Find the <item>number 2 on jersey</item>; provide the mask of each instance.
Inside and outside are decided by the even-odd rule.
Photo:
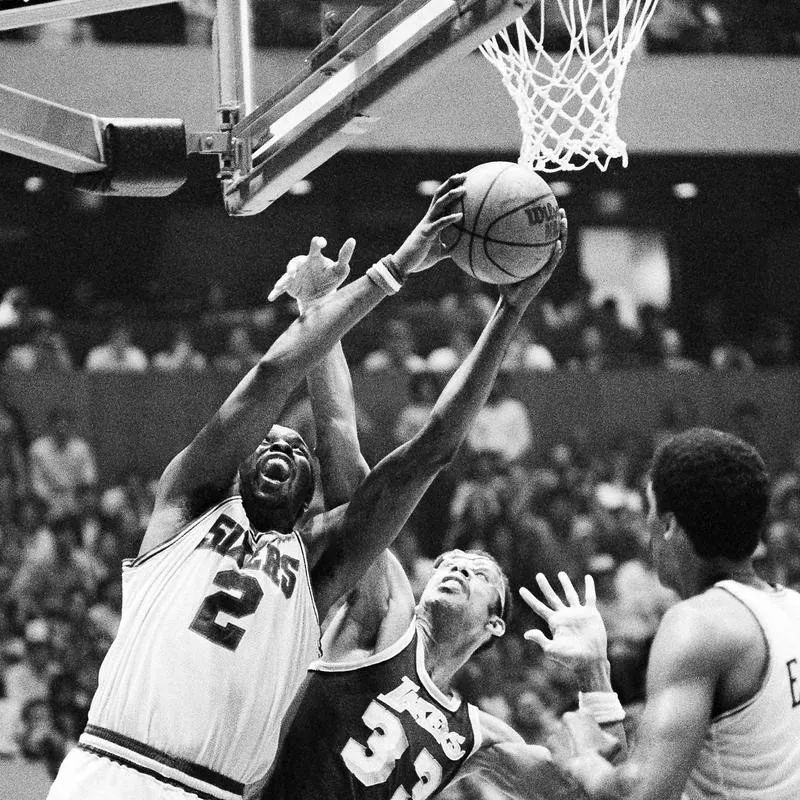
[[[386,781],[394,768],[397,761],[409,746],[402,724],[393,713],[375,701],[371,701],[361,718],[372,732],[368,738],[365,746],[350,738],[343,749],[341,755],[350,772],[365,786],[372,786]],[[419,779],[412,788],[411,794],[402,786],[398,787],[390,800],[424,800],[436,791],[442,781],[442,768],[427,749],[423,749],[414,761],[415,770]]]
[[[217,620],[217,615],[221,612],[238,619],[254,613],[263,597],[263,591],[258,581],[253,577],[234,570],[223,570],[215,575],[213,583],[222,589],[239,592],[238,596],[225,591],[218,591],[207,596],[204,600],[189,628],[222,647],[234,651],[245,633],[245,629],[232,623],[221,624]]]

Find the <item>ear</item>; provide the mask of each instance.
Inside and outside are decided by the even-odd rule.
[[[504,635],[506,628],[505,622],[497,615],[493,615],[488,621],[485,626],[492,636],[496,636],[499,637]]]
[[[678,532],[679,528],[680,527],[674,514],[668,511],[664,516],[664,521],[666,526],[666,530],[664,534],[664,540],[667,541]]]

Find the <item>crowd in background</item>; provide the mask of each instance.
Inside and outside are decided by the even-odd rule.
[[[509,393],[508,372],[504,370],[455,463],[433,485],[397,541],[396,551],[419,592],[438,552],[451,547],[480,548],[492,553],[508,572],[513,587],[532,586],[537,570],[552,576],[562,568],[578,583],[587,570],[596,577],[601,610],[608,626],[614,683],[635,722],[649,645],[662,613],[674,600],[650,571],[642,491],[652,449],[669,434],[706,421],[687,402],[669,402],[655,430],[625,430],[601,447],[586,430],[542,449],[525,405]],[[118,627],[121,604],[121,559],[135,555],[153,505],[153,476],[132,469],[121,479],[99,472],[90,442],[80,436],[70,410],[57,404],[47,410],[45,428],[31,437],[25,412],[4,401],[0,407],[0,757],[39,760],[52,772],[84,726],[100,663]],[[524,641],[519,633],[537,621],[520,605],[508,635],[489,651],[479,654],[460,675],[459,686],[465,697],[514,724],[529,742],[543,742],[561,712],[575,703],[575,691],[568,675],[542,661],[535,646]],[[408,377],[407,400],[394,419],[370,421],[391,428],[393,443],[405,442],[424,422],[448,372],[461,357],[491,300],[476,295],[441,300],[438,311],[451,307],[466,334],[427,351],[410,346],[408,339],[424,341],[412,322],[431,310],[393,306],[391,325],[377,316],[374,325],[387,329],[387,340],[365,349],[356,369],[404,369]],[[557,364],[579,369],[604,369],[627,357],[668,368],[670,364],[658,349],[658,326],[637,332],[620,330],[611,307],[576,306],[541,312],[560,333],[550,342],[544,333],[525,333],[510,351],[507,368],[547,368]],[[772,509],[758,556],[758,567],[769,580],[800,587],[800,435],[769,464],[774,477]],[[130,368],[182,366],[193,369],[220,363],[216,354],[174,349],[161,355],[134,350],[124,360],[116,356],[114,341],[87,350],[84,368]],[[583,342],[589,329],[620,346],[609,352],[614,361],[588,359],[588,351],[558,349],[554,343]],[[739,434],[751,438],[758,410],[742,407],[729,422]],[[699,368],[697,363],[673,352],[674,368]],[[236,313],[225,321],[231,332],[245,324]],[[46,314],[48,336],[59,332]],[[9,345],[5,364],[14,352],[23,342]],[[450,790],[450,798],[478,790]],[[654,325],[660,314],[645,317]],[[70,356],[69,342],[60,350]]]
[[[252,366],[296,312],[287,303],[231,311],[215,298],[221,287],[216,287],[207,303],[184,317],[153,320],[127,308],[124,315],[60,316],[50,309],[37,307],[26,286],[9,287],[0,298],[0,367],[11,373],[84,370],[91,372],[198,371],[209,369],[238,374]],[[634,368],[658,368],[681,371],[718,370],[752,370],[758,367],[797,366],[799,358],[796,328],[785,317],[765,315],[758,329],[749,335],[713,300],[703,311],[701,327],[692,329],[688,345],[670,309],[647,304],[636,307],[634,319],[626,319],[614,297],[594,299],[590,283],[582,281],[572,296],[558,306],[545,300],[528,314],[509,352],[505,368],[525,371],[563,369],[587,372]],[[394,301],[345,341],[352,366],[371,372],[389,369],[448,374],[471,348],[496,301],[480,287],[472,284],[466,290],[427,300]]]
[[[649,53],[800,54],[800,10],[794,0],[661,0],[645,35],[643,49]],[[20,30],[7,34],[18,38],[38,38],[56,46],[91,41],[102,42],[184,44],[208,45],[211,40],[211,27],[215,9],[215,0],[182,0],[159,6],[54,23]],[[326,11],[341,15],[333,6],[317,0],[252,0],[254,40],[257,47],[281,47],[312,48],[319,42]],[[554,2],[547,18],[546,46],[553,50],[565,49],[569,42],[560,12]],[[600,4],[596,3],[593,10],[594,21],[590,20],[590,37],[594,28],[601,34]],[[609,20],[615,18],[619,0],[607,0]],[[538,14],[535,5],[530,14]]]

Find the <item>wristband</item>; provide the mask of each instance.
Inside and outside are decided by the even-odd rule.
[[[579,709],[588,712],[598,724],[620,722],[625,719],[625,712],[619,700],[617,693],[613,692],[579,692]]]
[[[377,285],[383,289],[387,295],[396,294],[402,286],[402,282],[398,278],[396,274],[396,267],[390,256],[385,256],[366,271],[367,276]]]

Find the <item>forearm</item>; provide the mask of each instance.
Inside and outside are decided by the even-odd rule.
[[[279,375],[293,387],[328,353],[336,342],[386,297],[386,292],[368,277],[364,276],[309,306],[273,344],[261,360],[260,365],[276,368]]]
[[[361,453],[358,439],[356,411],[351,377],[341,344],[337,342],[326,357],[307,374],[307,381],[316,427],[316,454],[319,460],[322,486],[326,508],[333,508],[349,500],[369,469]]]
[[[476,415],[487,399],[508,347],[513,337],[523,312],[511,305],[506,299],[501,297],[490,319],[473,349],[451,378],[433,408],[430,421],[419,434],[442,458],[452,457],[465,437]]]
[[[594,693],[615,694],[611,681],[610,663],[606,657],[584,664],[575,670],[575,674],[580,694]],[[627,739],[624,727],[621,720],[605,722],[601,718],[596,720],[603,731],[618,740],[620,744],[620,750],[615,757],[616,761],[623,758],[627,755]]]

